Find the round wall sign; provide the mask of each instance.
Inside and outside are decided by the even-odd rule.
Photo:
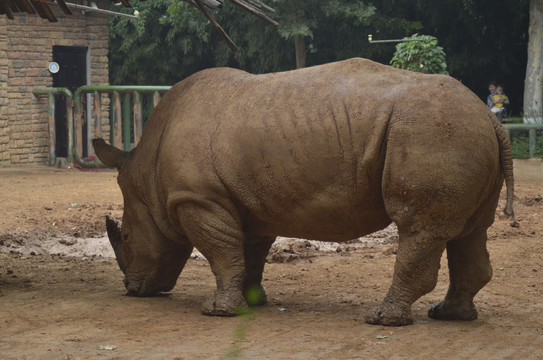
[[[48,67],[49,71],[53,74],[59,73],[58,72],[60,68],[58,63],[56,62],[51,62]]]

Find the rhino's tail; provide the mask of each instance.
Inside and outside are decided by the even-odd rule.
[[[499,122],[495,116],[490,115],[491,120],[498,139],[500,152],[500,161],[506,184],[506,206],[504,210],[504,213],[509,216],[514,216],[513,204],[514,194],[513,160],[511,144],[503,126]]]

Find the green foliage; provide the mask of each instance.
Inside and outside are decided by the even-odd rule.
[[[366,25],[371,18],[376,14],[376,8],[371,4],[365,4],[360,1],[348,1],[348,2],[336,0],[328,1],[323,4],[321,9],[324,15],[328,18],[341,18],[346,20],[354,26],[361,26]]]
[[[510,1],[506,0],[364,0],[263,0],[278,11],[269,14],[282,25],[275,28],[226,1],[222,10],[212,14],[238,45],[238,53],[232,53],[203,15],[181,0],[148,0],[144,2],[131,1],[140,8],[140,20],[111,17],[110,22],[110,83],[115,84],[172,84],[197,71],[208,67],[221,66],[236,67],[255,73],[289,70],[296,67],[293,36],[300,35],[305,39],[307,67],[353,57],[362,57],[388,64],[395,51],[393,44],[369,44],[367,34],[373,34],[374,39],[403,38],[406,34],[423,33],[437,37],[447,56],[447,71],[485,100],[487,93],[487,83],[492,80],[503,83],[511,104],[507,112],[520,115],[527,55],[529,0]],[[120,7],[115,7],[115,11],[131,11]]]
[[[220,38],[216,37],[217,44],[214,50],[214,59],[217,66],[228,66],[242,69],[254,73],[259,73],[281,71],[290,68],[290,64],[295,63],[294,54],[291,50],[289,45],[289,41],[281,36],[278,29],[251,15],[241,10],[236,6],[227,1],[225,1],[221,10],[215,14],[217,20],[234,41],[238,47],[238,51],[234,54],[228,48]],[[273,16],[276,21],[277,16]]]
[[[109,30],[110,44],[110,84],[172,84],[197,71],[208,67],[227,66],[239,68],[254,73],[290,70],[296,67],[295,53],[292,38],[296,35],[302,35],[306,41],[308,66],[355,57],[364,57],[385,63],[391,56],[394,48],[372,45],[367,42],[367,34],[372,33],[384,36],[402,36],[420,28],[420,23],[383,16],[370,3],[358,0],[267,0],[266,3],[277,10],[271,16],[281,24],[279,28],[275,28],[226,1],[221,10],[212,14],[238,46],[238,53],[232,53],[203,15],[182,0],[155,0],[133,3],[139,7],[140,19],[111,18]]]
[[[421,35],[415,34],[410,37],[404,38],[404,40],[414,40],[396,44],[396,51],[390,63],[394,67],[405,69],[417,72],[427,73],[448,74],[445,53],[442,47],[438,46],[437,38],[427,35]]]
[[[513,156],[513,158],[522,159],[529,159],[529,141],[528,132],[520,132],[512,132],[511,137],[511,141]],[[543,131],[536,131],[536,144],[535,148],[534,157],[543,158]]]
[[[277,13],[276,17],[280,24],[278,30],[281,36],[286,39],[290,39],[294,36],[299,35],[306,37],[312,38],[314,30],[321,26],[326,26],[327,20],[340,18],[346,22],[356,26],[361,26],[367,24],[368,20],[375,14],[375,7],[370,4],[366,4],[361,1],[337,0],[328,1],[312,0],[272,0],[271,5],[276,9]]]
[[[370,24],[376,16],[374,7],[362,1],[344,0],[323,1],[317,0],[271,0],[265,2],[277,11],[271,16],[281,25],[276,29],[256,18],[240,12],[236,6],[232,12],[230,3],[224,2],[224,8],[216,15],[219,21],[239,47],[237,54],[223,53],[217,54],[218,64],[238,67],[254,73],[288,70],[296,67],[293,38],[300,35],[304,38],[307,50],[307,65],[312,65],[339,60],[355,56],[366,56],[363,48],[368,45],[366,39]]]
[[[316,24],[311,13],[312,7],[316,5],[314,0],[272,0],[271,4],[277,10],[276,18],[279,23],[278,31],[282,38],[288,40],[298,35],[311,38],[313,34],[312,30]]]
[[[523,122],[523,117],[513,117],[509,116],[503,121],[505,121],[509,124],[522,124]]]
[[[430,0],[372,0],[378,12],[387,17],[409,21],[419,21],[423,28],[416,31],[437,37],[447,56],[447,68],[450,75],[458,79],[483,99],[488,95],[488,82],[495,81],[505,85],[505,91],[511,102],[507,112],[517,114],[521,112],[527,56],[528,25],[529,17],[529,0],[512,1],[508,0],[444,0],[440,1]]]
[[[109,47],[110,84],[170,85],[191,74],[206,67],[213,67],[213,57],[210,42],[214,30],[200,13],[179,0],[154,0],[142,2],[134,2],[139,8],[140,14],[138,20],[116,17],[110,17],[109,29],[110,49]],[[121,11],[130,12],[126,9]]]

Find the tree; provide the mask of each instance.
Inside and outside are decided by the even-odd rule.
[[[139,19],[135,20],[111,16],[109,26],[109,50],[110,84],[170,85],[199,70],[214,66],[212,41],[218,37],[206,19],[194,8],[187,6],[181,7],[178,13],[168,14],[168,9],[171,4],[171,0],[154,0],[139,3]],[[164,18],[169,18],[162,26],[159,22]]]
[[[282,37],[286,39],[292,39],[294,43],[295,49],[296,68],[302,68],[306,66],[306,57],[307,51],[305,39],[307,37],[312,37],[312,33],[310,25],[311,20],[305,18],[304,4],[304,0],[282,0],[284,12],[282,18],[283,22],[279,29],[279,32]]]
[[[375,9],[373,5],[361,1],[337,0],[326,1],[314,0],[272,0],[273,7],[277,10],[277,19],[279,23],[279,33],[284,39],[293,41],[295,50],[296,67],[299,68],[305,67],[307,62],[307,54],[315,49],[308,45],[307,40],[313,40],[315,32],[321,27],[325,27],[330,30],[328,23],[340,18],[346,23],[351,24],[355,24],[360,27],[369,23],[371,19],[375,14]],[[336,31],[332,30],[331,34],[338,35]]]
[[[265,1],[277,11],[273,16],[280,24],[277,29],[252,16],[246,16],[228,2],[224,2],[223,8],[216,15],[217,20],[238,46],[238,50],[235,54],[222,44],[213,42],[214,34],[210,35],[216,66],[227,66],[240,68],[253,73],[258,73],[287,70],[306,65],[310,66],[357,56],[369,58],[379,61],[388,61],[393,51],[386,48],[371,46],[367,41],[367,34],[377,25],[384,34],[401,35],[415,31],[421,26],[418,22],[410,22],[381,16],[375,12],[374,7],[361,1],[335,0],[324,2],[317,0],[271,0]],[[168,15],[172,18],[179,15]]]
[[[229,10],[226,2],[218,17],[235,42],[239,45],[239,51],[235,54],[221,52],[217,64],[238,67],[254,73],[287,70],[306,65],[310,66],[355,57],[363,57],[382,62],[388,62],[393,53],[393,48],[374,46],[367,42],[367,35],[378,28],[382,36],[404,36],[420,29],[420,23],[416,21],[408,21],[381,15],[369,2],[342,0],[319,1],[315,0],[271,0],[266,2],[276,10],[274,17],[280,24],[277,30],[263,25],[250,18],[242,17]]]
[[[155,0],[137,3],[141,12],[139,20],[111,19],[114,26],[110,28],[110,78],[112,83],[155,84],[171,84],[201,69],[216,66],[229,66],[256,73],[290,70],[296,67],[296,46],[305,49],[305,65],[310,66],[358,56],[388,64],[396,49],[391,44],[368,44],[367,35],[372,33],[375,39],[402,38],[408,34],[423,33],[437,37],[447,56],[447,71],[454,77],[460,80],[482,98],[486,98],[488,81],[495,80],[504,84],[511,103],[510,112],[517,114],[521,111],[527,60],[529,0],[510,1],[506,0],[445,0],[437,2],[433,0],[287,0],[297,11],[296,26],[291,26],[285,0],[263,0],[277,11],[272,17],[280,23],[280,28],[276,28],[225,1],[221,10],[213,13],[217,20],[238,46],[238,50],[234,55],[203,15],[182,0]],[[293,35],[302,35],[304,45],[296,44]],[[158,24],[163,16],[163,25]]]
[[[367,42],[367,34],[373,32],[385,36],[400,37],[420,29],[420,23],[381,15],[371,4],[362,1],[334,0],[324,2],[316,0],[288,0],[291,13],[287,8],[287,0],[266,0],[267,4],[277,9],[274,18],[280,21],[280,29],[276,28],[263,21],[240,10],[229,1],[225,1],[221,10],[213,14],[224,29],[238,46],[238,51],[233,53],[202,14],[182,0],[155,0],[137,3],[141,15],[138,20],[115,18],[110,19],[110,83],[115,84],[171,84],[201,69],[216,66],[230,66],[257,73],[291,70],[296,66],[296,53],[306,55],[298,57],[298,67],[304,64],[309,66],[359,56],[387,63],[393,52],[393,48],[374,46]],[[301,41],[294,41],[294,36],[301,36]],[[296,9],[296,22],[291,18]]]
[[[530,21],[529,30],[528,53],[528,58],[526,72],[524,94],[524,123],[532,123],[543,124],[543,0],[530,0]]]
[[[446,57],[442,47],[438,45],[437,38],[427,35],[421,35],[415,34],[410,37],[405,38],[402,40],[412,40],[396,44],[396,51],[390,63],[394,67],[405,69],[417,72],[441,74],[448,74],[447,70]]]
[[[504,85],[511,104],[509,113],[517,114],[521,112],[524,87],[523,80],[526,72],[528,34],[529,0],[444,0],[440,1],[430,0],[372,0],[377,12],[385,16],[420,22],[422,28],[416,31],[437,37],[447,56],[447,65],[450,75],[460,80],[484,100],[488,94],[488,82],[496,81]]]

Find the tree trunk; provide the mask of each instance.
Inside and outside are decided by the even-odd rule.
[[[297,69],[304,68],[306,65],[306,47],[304,37],[301,35],[295,35],[293,38],[295,46],[296,61],[296,65]]]
[[[543,0],[530,0],[530,21],[529,30],[528,53],[528,60],[526,72],[524,95],[524,123],[537,124],[543,124]]]

